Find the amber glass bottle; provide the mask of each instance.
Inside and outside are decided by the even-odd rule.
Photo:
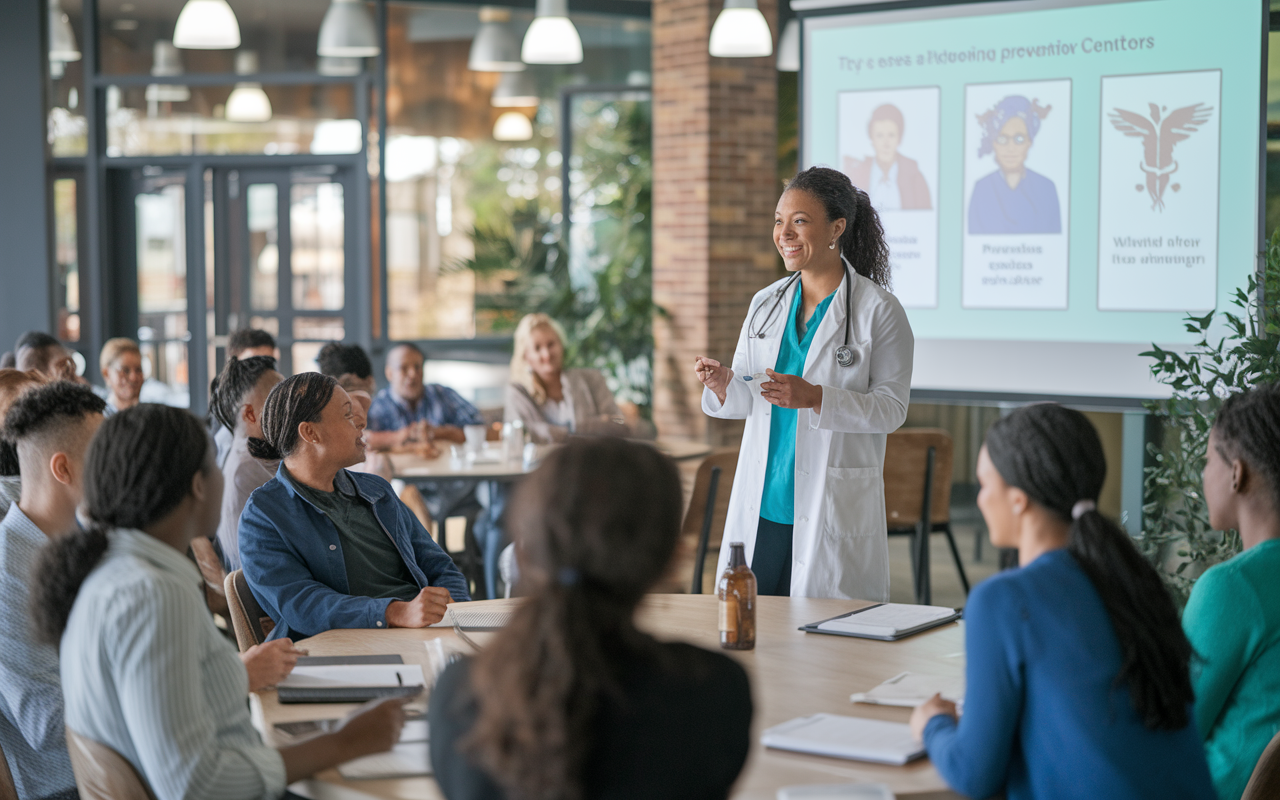
[[[732,542],[729,563],[718,583],[720,640],[722,648],[737,650],[750,650],[754,648],[756,635],[756,604],[757,582],[754,573],[746,565],[743,542]]]

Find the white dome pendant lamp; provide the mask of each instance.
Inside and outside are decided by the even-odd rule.
[[[57,0],[53,0],[49,5],[49,46],[48,57],[51,61],[66,62],[78,61],[82,58],[76,43],[74,33],[67,14],[61,10]]]
[[[527,141],[533,138],[533,128],[530,120],[525,114],[515,111],[509,111],[501,114],[495,122],[493,133],[494,139],[498,141]]]
[[[259,83],[253,82],[238,82],[225,103],[225,117],[228,121],[239,122],[264,122],[271,120],[273,112],[269,99]],[[236,59],[236,74],[247,75],[258,72],[258,58],[256,52],[246,50],[238,53]]]
[[[582,43],[577,30],[568,16],[568,0],[537,0],[535,18],[526,32],[521,49],[521,60],[527,64],[577,64],[583,61]]]
[[[732,58],[749,57],[766,57],[773,54],[772,34],[764,17],[758,8],[756,0],[725,0],[725,5],[712,28],[709,41],[709,54],[714,57]]]
[[[240,29],[234,13],[225,0],[187,0],[177,20],[174,31],[173,43],[176,47],[186,49],[235,49],[241,45]]]
[[[521,44],[511,24],[511,13],[509,9],[483,5],[479,11],[480,27],[472,41],[468,61],[468,68],[473,71],[484,72],[516,72],[525,70],[526,66],[520,59]]]
[[[779,39],[777,58],[777,70],[781,72],[798,72],[800,68],[800,25],[799,20],[793,18],[787,22]]]
[[[317,54],[322,57],[373,57],[379,55],[380,49],[374,21],[361,0],[333,0],[324,17],[319,31]]]

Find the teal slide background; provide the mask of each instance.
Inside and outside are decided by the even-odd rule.
[[[907,12],[854,14],[806,20],[803,165],[838,165],[837,96],[840,91],[934,85],[941,87],[941,140],[939,190],[939,307],[907,310],[916,339],[1037,340],[1075,342],[1182,343],[1196,340],[1183,329],[1183,314],[1171,312],[1105,312],[1097,310],[1098,152],[1102,76],[1222,69],[1218,290],[1217,309],[1225,309],[1236,289],[1245,285],[1257,253],[1263,16],[1258,0],[1152,0],[1011,12],[995,4],[980,6],[990,14],[940,17],[958,7],[925,8]],[[961,308],[965,84],[1071,78],[1072,96],[1069,288],[1068,309],[1059,311],[983,310]],[[996,49],[996,63],[916,64],[916,57],[932,51],[968,52],[972,49]],[[1155,37],[1153,49],[1085,54],[1078,44],[1084,40],[1144,39]],[[1075,55],[1016,58],[1000,64],[1002,49],[1076,43]],[[865,59],[910,56],[910,65],[867,70]],[[841,58],[864,60],[861,72],[842,67]],[[914,21],[877,22],[891,15],[915,14]]]

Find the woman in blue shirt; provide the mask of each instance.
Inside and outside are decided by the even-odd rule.
[[[923,740],[937,770],[956,792],[981,799],[1003,791],[1009,800],[1057,798],[1214,798],[1213,788],[1192,713],[1191,652],[1173,604],[1154,569],[1140,555],[1125,532],[1095,509],[1105,475],[1105,459],[1096,431],[1082,414],[1051,403],[1022,408],[993,425],[978,458],[979,504],[995,546],[1019,548],[1020,569],[999,574],[975,588],[966,607],[967,686],[963,718],[957,719],[956,706],[936,696],[915,710],[911,722],[914,733]]]

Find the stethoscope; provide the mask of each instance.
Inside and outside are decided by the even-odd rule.
[[[835,350],[836,363],[841,367],[852,367],[856,360],[856,353],[848,346],[851,338],[852,302],[852,284],[849,274],[849,267],[846,260],[844,266],[843,284],[846,292],[846,314],[844,322],[844,343]],[[754,333],[750,331],[763,304],[754,310],[748,324],[749,337],[763,339],[786,293],[801,276],[798,272],[787,280],[775,293],[775,299],[762,325]]]

